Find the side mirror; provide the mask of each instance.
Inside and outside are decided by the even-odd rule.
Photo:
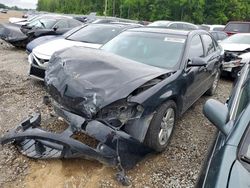
[[[205,104],[203,110],[203,114],[207,117],[209,121],[215,125],[224,135],[228,135],[230,131],[230,127],[227,127],[226,125],[228,121],[229,113],[227,106],[222,103],[218,101],[213,99],[209,99]]]
[[[199,66],[206,66],[207,64],[202,58],[196,57],[194,58],[193,58],[190,60],[188,60],[188,64],[187,65],[188,67]]]

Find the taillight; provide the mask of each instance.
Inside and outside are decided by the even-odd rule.
[[[226,30],[227,35],[230,36],[236,33],[234,32],[227,32]]]

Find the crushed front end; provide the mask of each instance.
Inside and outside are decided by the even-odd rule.
[[[116,56],[106,54],[97,50],[85,49],[79,53],[75,47],[56,53],[52,57],[45,75],[45,83],[50,97],[45,97],[44,102],[50,107],[52,106],[57,117],[64,120],[68,126],[62,132],[58,133],[46,130],[41,124],[41,113],[35,113],[30,117],[19,124],[16,129],[9,131],[5,136],[1,138],[1,144],[13,142],[21,153],[29,157],[38,159],[59,158],[81,158],[97,160],[109,166],[117,167],[120,171],[118,175],[118,180],[125,184],[126,183],[123,169],[127,169],[131,168],[153,150],[144,144],[144,139],[149,125],[155,111],[150,108],[144,109],[143,105],[130,99],[132,93],[139,93],[160,82],[159,76],[167,74],[171,71],[151,67],[147,65],[135,65],[139,66],[137,71],[131,66],[127,66],[127,59]],[[94,147],[77,138],[77,134],[83,134],[95,140]],[[70,58],[74,52],[74,58]]]
[[[28,37],[20,31],[20,26],[16,24],[6,23],[4,24],[0,24],[0,38],[8,43],[12,44],[13,46],[20,47],[25,47],[27,42]]]
[[[246,51],[225,51],[224,58],[223,66],[222,69],[225,73],[226,72],[230,73],[232,77],[236,78],[239,71],[240,71],[244,64],[250,60],[250,51],[248,50],[244,50]]]
[[[40,159],[59,158],[83,158],[93,160],[97,160],[109,166],[121,166],[124,168],[131,168],[145,155],[150,152],[150,149],[144,146],[138,141],[123,131],[117,129],[104,122],[96,120],[89,120],[68,111],[54,103],[54,110],[58,116],[62,117],[69,125],[63,132],[59,133],[50,132],[45,130],[40,126],[41,122],[41,113],[35,113],[30,117],[19,124],[16,129],[9,131],[5,136],[1,138],[1,144],[5,144],[10,142],[14,142],[18,149],[22,154],[32,158]],[[83,133],[93,138],[97,141],[96,148],[87,145],[75,138],[73,136],[79,133]]]

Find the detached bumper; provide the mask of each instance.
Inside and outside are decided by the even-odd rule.
[[[71,113],[60,108],[55,108],[55,111],[68,122],[69,126],[66,130],[59,134],[45,131],[40,127],[41,115],[38,113],[20,123],[17,128],[9,132],[3,137],[0,139],[0,143],[3,145],[10,142],[14,143],[22,154],[32,158],[40,159],[57,158],[82,158],[101,161],[100,162],[110,166],[116,166],[120,165],[127,169],[131,168],[148,153],[152,151],[123,131],[113,129],[113,128],[100,122],[95,120],[87,121],[82,117]],[[95,149],[71,137],[78,132],[86,133],[89,136],[95,138],[99,143]]]

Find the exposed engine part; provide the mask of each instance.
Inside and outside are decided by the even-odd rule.
[[[140,117],[143,112],[143,107],[135,103],[129,103],[125,100],[120,100],[109,105],[99,111],[97,115],[97,119],[100,119],[105,121],[111,125],[115,127],[120,127],[127,123],[130,120],[132,120],[140,118]]]

